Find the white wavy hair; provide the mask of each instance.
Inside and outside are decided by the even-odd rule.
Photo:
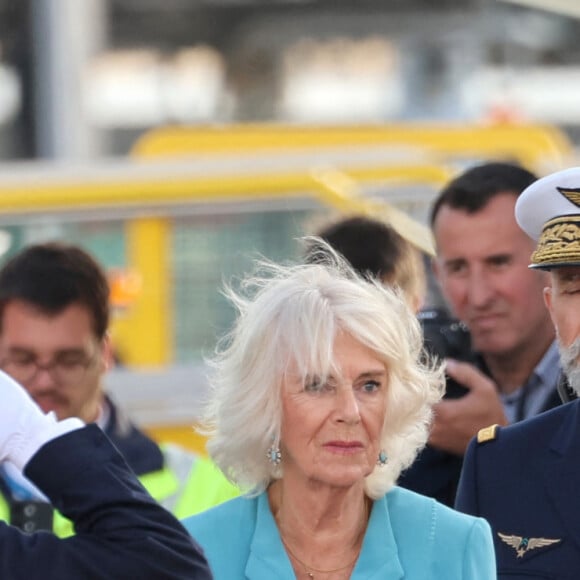
[[[388,455],[387,466],[375,468],[365,481],[365,489],[368,496],[375,499],[385,494],[394,484],[402,470],[410,465],[427,440],[433,404],[440,400],[445,385],[441,366],[425,358],[420,325],[400,294],[381,285],[358,277],[343,259],[322,241],[316,240],[324,251],[326,263],[284,266],[262,261],[258,263],[256,273],[243,281],[238,292],[228,288],[226,293],[238,310],[237,320],[232,330],[217,347],[215,356],[210,362],[210,396],[202,418],[202,432],[209,436],[208,451],[215,462],[230,480],[251,493],[258,493],[266,488],[272,480],[283,476],[284,460],[277,468],[266,459],[269,446],[279,444],[282,419],[281,390],[285,375],[291,365],[305,376],[327,376],[336,365],[333,359],[333,345],[338,332],[343,331],[372,350],[385,365],[388,377],[385,418],[379,445]]]

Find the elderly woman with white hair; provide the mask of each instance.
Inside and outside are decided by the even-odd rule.
[[[442,370],[423,359],[421,332],[415,317],[399,295],[381,285],[358,278],[336,255],[330,264],[283,266],[262,263],[262,269],[242,285],[243,295],[228,291],[239,312],[237,322],[213,361],[212,391],[204,422],[209,436],[208,450],[216,463],[231,481],[251,492],[184,521],[186,527],[204,549],[216,580],[345,579],[487,580],[495,578],[495,562],[490,529],[485,520],[463,515],[427,498],[395,486],[396,479],[426,442],[432,405],[440,399],[443,387]]]

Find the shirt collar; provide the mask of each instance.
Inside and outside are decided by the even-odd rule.
[[[559,360],[560,362],[559,352],[557,342],[554,340],[540,361],[535,368],[533,374],[536,375],[541,383],[548,384],[553,386],[556,382],[559,375],[560,369]]]
[[[556,387],[560,373],[559,353],[557,343],[553,341],[541,359],[524,385],[509,394],[500,394],[506,416],[510,423],[534,416],[543,410],[546,402]]]

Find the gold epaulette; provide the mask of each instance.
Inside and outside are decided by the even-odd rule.
[[[477,440],[479,444],[494,440],[497,436],[497,432],[498,424],[494,424],[484,428],[480,429],[477,435]]]

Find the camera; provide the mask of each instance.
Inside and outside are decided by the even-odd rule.
[[[465,362],[475,363],[475,357],[471,347],[471,338],[468,330],[462,322],[452,317],[445,309],[436,308],[419,311],[418,319],[422,327],[424,336],[424,346],[426,354],[442,359],[449,358]],[[447,376],[445,398],[459,398],[467,393],[468,389],[450,377]]]

